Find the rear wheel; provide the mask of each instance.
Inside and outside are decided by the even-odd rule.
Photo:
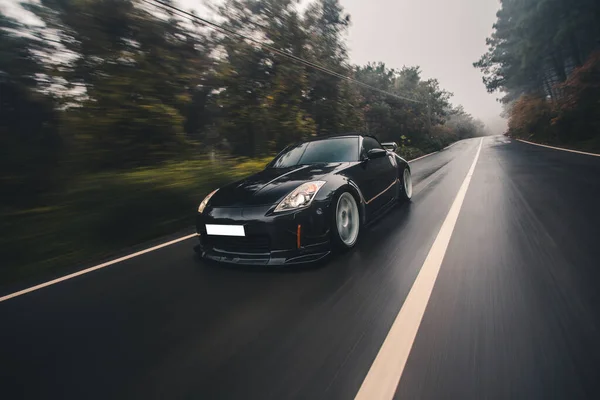
[[[343,249],[351,249],[356,243],[359,235],[360,227],[360,217],[358,207],[355,198],[348,192],[344,192],[338,197],[334,213],[332,232],[333,238],[336,244]]]
[[[412,178],[410,169],[407,166],[403,171],[401,181],[401,186],[400,190],[399,201],[409,201],[412,197],[412,191],[413,193],[412,184]]]

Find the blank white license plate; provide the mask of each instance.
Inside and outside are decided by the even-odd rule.
[[[206,224],[206,230],[208,235],[230,236],[234,236],[245,237],[245,232],[243,225],[216,225]]]

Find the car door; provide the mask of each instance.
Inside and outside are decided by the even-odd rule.
[[[363,165],[365,176],[365,183],[363,193],[367,206],[368,213],[372,214],[391,201],[394,195],[394,184],[397,178],[395,168],[392,162],[390,154],[383,157],[371,159],[367,159],[369,150],[376,149],[384,150],[380,143],[374,137],[365,136],[362,141],[361,156],[363,160]]]

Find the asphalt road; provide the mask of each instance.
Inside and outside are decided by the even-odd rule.
[[[318,268],[275,270],[221,267],[199,261],[192,250],[195,240],[183,241],[90,273],[0,303],[0,397],[4,399],[354,399],[416,279],[474,159],[481,139],[471,139],[412,163],[415,188],[413,202],[397,208],[364,233],[356,249]],[[600,399],[600,198],[600,158],[543,148],[500,137],[486,137],[435,283],[394,397],[398,399]]]

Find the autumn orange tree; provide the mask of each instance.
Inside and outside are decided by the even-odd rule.
[[[558,133],[561,140],[565,141],[569,139],[579,140],[588,140],[595,136],[600,134],[600,51],[596,51],[584,65],[576,69],[565,82],[556,87],[561,94],[555,103],[556,115],[552,122]]]
[[[511,134],[518,137],[529,137],[535,134],[539,138],[543,137],[547,140],[551,134],[550,129],[550,121],[553,116],[551,104],[544,99],[537,96],[529,95],[523,95],[515,102],[511,106],[509,122],[509,129]]]

